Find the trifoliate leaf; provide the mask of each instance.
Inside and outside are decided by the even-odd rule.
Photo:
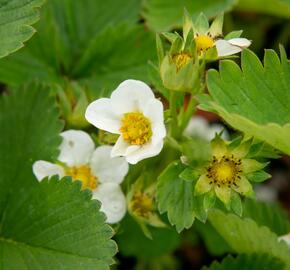
[[[266,226],[269,228],[279,236],[289,233],[290,229],[290,221],[287,215],[279,205],[272,203],[266,203],[248,199],[244,202],[243,207],[243,216],[248,217],[254,220],[258,225],[262,226]]]
[[[180,237],[177,233],[172,227],[160,228],[149,226],[147,227],[150,231],[152,240],[145,236],[142,230],[138,224],[128,215],[122,220],[119,232],[116,236],[116,240],[121,254],[125,256],[134,256],[145,259],[149,259],[161,256],[165,254],[173,251],[177,248],[180,243]]]
[[[193,223],[195,218],[197,218],[203,221],[206,219],[206,212],[203,205],[203,196],[194,196],[194,183],[190,181],[183,180],[179,175],[184,171],[186,167],[181,163],[176,161],[169,165],[158,178],[157,191],[157,198],[159,211],[162,213],[167,212],[168,218],[171,224],[176,226],[177,231],[180,232],[185,228],[187,229],[191,227]]]
[[[11,53],[16,51],[24,46],[24,42],[28,40],[35,32],[35,29],[31,25],[35,23],[39,18],[39,14],[37,9],[43,4],[44,0],[12,0],[8,1],[4,0],[0,0],[0,5],[0,58],[4,57]]]
[[[155,60],[156,56],[155,47],[155,40],[153,34],[147,31],[140,25],[136,25],[140,2],[136,0],[128,0],[125,5],[121,0],[110,0],[105,2],[101,0],[86,0],[82,1],[60,0],[50,0],[44,8],[41,19],[37,26],[38,33],[25,49],[0,62],[0,81],[10,85],[18,85],[25,82],[36,79],[50,84],[55,83],[63,83],[63,80],[77,80],[89,88],[88,96],[92,99],[102,96],[108,96],[113,89],[122,81],[129,78],[148,81],[148,60]]]
[[[69,269],[80,270],[84,269],[109,270],[109,264],[113,263],[112,257],[116,252],[116,244],[110,239],[113,233],[111,228],[104,223],[105,219],[104,214],[99,212],[100,202],[92,201],[90,191],[81,191],[81,186],[80,182],[73,182],[67,178],[60,181],[55,177],[50,180],[45,180],[35,186],[29,191],[21,189],[13,190],[13,195],[9,197],[6,208],[1,220],[0,245],[0,263],[3,269]],[[24,180],[20,175],[18,181]]]
[[[228,270],[232,269],[237,270],[256,270],[260,269],[267,270],[280,270],[284,268],[284,263],[278,259],[265,254],[243,254],[239,255],[235,258],[231,256],[226,257],[221,263],[216,262],[212,263],[210,267],[203,267],[202,270]]]
[[[263,253],[280,260],[286,265],[285,269],[289,269],[290,263],[289,250],[285,242],[279,242],[276,234],[275,234],[266,227],[260,227],[256,222],[252,220],[247,218],[243,219],[235,215],[231,214],[226,214],[219,210],[214,210],[209,213],[209,220],[213,226],[229,245],[232,249],[238,253],[244,253],[248,254],[259,253]]]
[[[145,0],[143,7],[144,9],[143,14],[149,26],[156,31],[166,31],[181,26],[184,9],[185,7],[192,16],[198,16],[200,12],[204,13],[209,17],[213,17],[223,12],[230,10],[237,2],[236,0],[214,0],[216,1],[208,0],[199,1],[183,0]]]
[[[264,60],[264,66],[253,52],[246,50],[243,51],[241,60],[242,70],[232,61],[226,60],[221,62],[220,68],[220,72],[213,70],[209,70],[207,82],[210,94],[212,99],[203,97],[201,101],[204,109],[213,111],[217,113],[227,122],[235,128],[249,135],[266,142],[285,153],[290,154],[290,143],[289,139],[290,131],[290,113],[289,109],[290,99],[290,92],[289,88],[290,80],[290,63],[287,58],[283,49],[281,49],[281,61],[274,51],[270,50],[266,50]]]

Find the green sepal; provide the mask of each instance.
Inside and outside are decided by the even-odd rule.
[[[249,181],[254,182],[258,182],[256,183],[262,182],[270,178],[271,176],[271,175],[262,170],[258,171],[256,171],[246,174],[246,177]]]
[[[75,82],[66,82],[64,86],[56,85],[53,89],[56,94],[58,98],[61,111],[62,115],[66,122],[67,128],[84,128],[89,126],[89,124],[86,120],[84,116],[85,115],[85,111],[89,103],[88,97],[87,96],[86,89]]]
[[[243,31],[244,30],[236,30],[238,31],[233,31],[227,34],[224,38],[226,40],[228,40],[234,38],[238,38],[242,35]]]
[[[187,37],[187,36],[190,31],[193,30],[193,23],[191,15],[190,15],[186,9],[187,8],[184,8],[183,23],[183,36],[186,41]]]
[[[158,59],[159,66],[160,66],[162,61],[164,57],[164,50],[163,46],[162,41],[159,34],[156,34],[156,47]]]
[[[242,216],[243,210],[242,203],[240,195],[236,192],[232,191],[231,198],[231,204],[230,206],[233,212],[239,216]]]
[[[190,30],[188,34],[186,39],[184,39],[184,49],[183,47],[184,52],[188,53],[193,56],[195,57],[197,53],[196,50],[196,45],[193,34],[193,30]]]
[[[213,36],[211,37],[217,37],[222,36],[222,32],[223,26],[224,15],[222,14],[221,14],[217,16],[213,21],[209,29],[209,33]]]
[[[178,71],[176,65],[171,57],[168,54],[163,60],[160,69],[160,73],[164,86],[168,89],[176,91],[190,92],[194,89],[196,84],[199,77],[199,73],[198,70],[199,64],[198,60],[191,59],[187,64],[183,66]]]
[[[165,37],[163,38],[166,38],[172,45],[178,36],[179,38],[179,36],[174,33],[168,32],[163,32],[160,34],[163,34],[161,35]]]
[[[246,157],[249,151],[252,144],[253,139],[251,139],[253,138],[249,139],[244,142],[243,142],[238,146],[231,151],[233,155],[239,158],[243,158]]]
[[[204,194],[204,199],[203,204],[205,209],[208,210],[214,207],[216,202],[216,200],[217,198],[215,193],[213,188],[212,190]]]
[[[178,53],[182,50],[183,46],[183,39],[179,36],[176,35],[176,39],[173,42],[170,49],[169,54],[173,56],[174,55]]]
[[[207,62],[216,61],[218,59],[218,55],[216,47],[215,46],[209,49],[205,52],[204,58]]]
[[[196,19],[193,26],[195,31],[199,34],[206,34],[208,32],[209,28],[209,23],[207,18],[204,13],[201,12],[197,18]]]

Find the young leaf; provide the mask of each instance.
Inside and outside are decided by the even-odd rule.
[[[289,139],[290,129],[290,116],[289,111],[290,97],[290,93],[288,85],[290,84],[290,63],[287,59],[284,49],[281,49],[281,61],[274,51],[266,49],[264,61],[264,67],[254,53],[248,50],[243,51],[241,60],[242,70],[232,61],[226,60],[221,62],[220,72],[210,69],[207,80],[209,90],[212,100],[203,99],[202,108],[216,112],[233,127],[249,135],[257,138],[268,143],[274,147],[286,153],[290,154],[290,143]]]
[[[13,196],[9,197],[5,213],[2,217],[1,221],[0,244],[0,263],[4,269],[71,269],[80,270],[84,269],[109,270],[109,265],[113,263],[112,257],[116,252],[116,244],[110,239],[113,233],[112,229],[104,223],[105,219],[104,214],[99,212],[100,202],[92,201],[90,191],[81,191],[81,186],[80,182],[73,182],[67,178],[60,181],[56,176],[49,180],[45,180],[38,184],[28,192],[25,190],[13,190]],[[19,181],[24,180],[20,177]]]
[[[0,3],[0,19],[1,17],[0,26],[0,58],[7,56],[7,55],[16,51],[24,46],[24,42],[28,40],[35,33],[35,29],[31,25],[35,23],[39,18],[39,14],[37,9],[44,3],[44,0],[23,0],[5,1],[1,0]]]
[[[177,231],[180,232],[185,228],[187,229],[191,227],[196,217],[203,221],[206,219],[206,212],[203,205],[203,196],[194,196],[194,186],[193,182],[184,180],[179,175],[184,171],[186,167],[178,161],[171,163],[159,177],[157,187],[157,198],[159,211],[162,213],[167,212],[168,218],[171,224],[176,226]]]

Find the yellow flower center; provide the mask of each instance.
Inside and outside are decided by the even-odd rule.
[[[204,52],[210,48],[214,47],[214,39],[211,37],[207,35],[199,35],[195,37],[195,40],[197,48],[198,53]]]
[[[237,182],[236,184],[237,179],[240,179],[242,171],[241,168],[241,159],[238,159],[233,156],[223,156],[222,158],[218,159],[214,156],[212,161],[210,165],[207,169],[207,177],[211,180],[210,184],[215,184],[219,186],[224,185],[228,185],[230,188],[232,185],[237,186]]]
[[[178,71],[191,60],[192,57],[189,54],[185,53],[178,53],[173,56],[173,60],[177,68],[177,72]]]
[[[143,218],[148,218],[150,214],[153,210],[153,199],[147,194],[139,191],[134,194],[131,202],[131,206],[132,212],[138,216],[145,217]]]
[[[65,172],[67,176],[71,176],[73,180],[78,180],[82,182],[82,188],[85,189],[87,188],[91,190],[97,189],[96,188],[98,184],[97,177],[94,176],[91,171],[90,167],[86,165],[82,165],[84,166],[76,167],[68,167]]]
[[[133,112],[131,113],[126,113],[122,119],[121,121],[122,123],[120,130],[124,140],[129,143],[133,145],[143,145],[149,141],[151,139],[152,135],[151,123],[150,120],[141,113],[137,112]]]

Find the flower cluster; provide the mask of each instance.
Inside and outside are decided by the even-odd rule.
[[[160,76],[165,87],[171,90],[185,92],[196,93],[198,89],[199,81],[203,73],[204,63],[230,56],[239,52],[251,45],[251,41],[245,38],[240,38],[241,32],[239,31],[231,32],[224,39],[222,34],[223,22],[223,15],[217,16],[210,26],[206,16],[202,12],[194,22],[185,10],[182,36],[177,33],[162,33],[162,35],[171,45],[170,49],[165,53],[165,47],[160,37],[157,35],[157,52],[159,60],[159,64]]]

